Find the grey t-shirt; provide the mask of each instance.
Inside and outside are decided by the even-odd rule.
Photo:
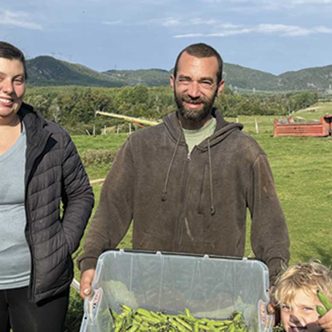
[[[183,127],[183,130],[185,138],[188,148],[188,156],[189,158],[191,152],[195,146],[199,144],[204,140],[209,137],[213,134],[216,128],[216,120],[213,116],[209,121],[204,124],[204,126],[196,130],[192,130],[184,129]]]
[[[0,228],[0,289],[9,289],[23,287],[29,284],[31,265],[31,258],[30,253],[24,232],[26,224],[26,220],[24,204],[24,198],[25,192],[24,185],[25,165],[26,137],[24,129],[14,145],[4,153],[0,155]]]

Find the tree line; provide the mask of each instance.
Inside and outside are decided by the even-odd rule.
[[[57,122],[73,134],[82,134],[94,130],[98,135],[104,127],[115,126],[121,122],[117,119],[95,116],[96,111],[110,112],[135,117],[142,117],[148,119],[160,119],[175,109],[173,93],[169,87],[147,87],[143,85],[138,85],[119,88],[69,87],[29,87],[26,95],[25,101],[33,106],[48,119]],[[239,115],[268,115],[283,116],[311,105],[318,101],[318,93],[308,91],[281,93],[243,93],[235,92],[226,87],[223,94],[216,99],[215,106],[227,117],[235,117]]]

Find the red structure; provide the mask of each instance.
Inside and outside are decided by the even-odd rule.
[[[332,114],[322,116],[319,121],[313,122],[295,122],[292,117],[285,119],[280,120],[276,119],[274,121],[274,130],[273,134],[275,137],[282,136],[314,136],[323,137],[332,135]]]

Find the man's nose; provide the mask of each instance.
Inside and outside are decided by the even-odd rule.
[[[195,98],[199,97],[200,95],[200,87],[198,82],[193,81],[189,84],[188,91],[188,95],[190,95],[190,97]]]

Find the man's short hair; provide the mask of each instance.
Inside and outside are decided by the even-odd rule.
[[[219,53],[212,47],[204,43],[198,43],[196,44],[192,44],[188,46],[181,51],[177,57],[175,64],[175,66],[173,72],[174,77],[176,77],[178,69],[178,63],[181,56],[184,52],[188,53],[192,56],[200,58],[211,57],[216,57],[216,58],[218,62],[217,83],[221,82],[222,78],[223,68],[223,61]]]

